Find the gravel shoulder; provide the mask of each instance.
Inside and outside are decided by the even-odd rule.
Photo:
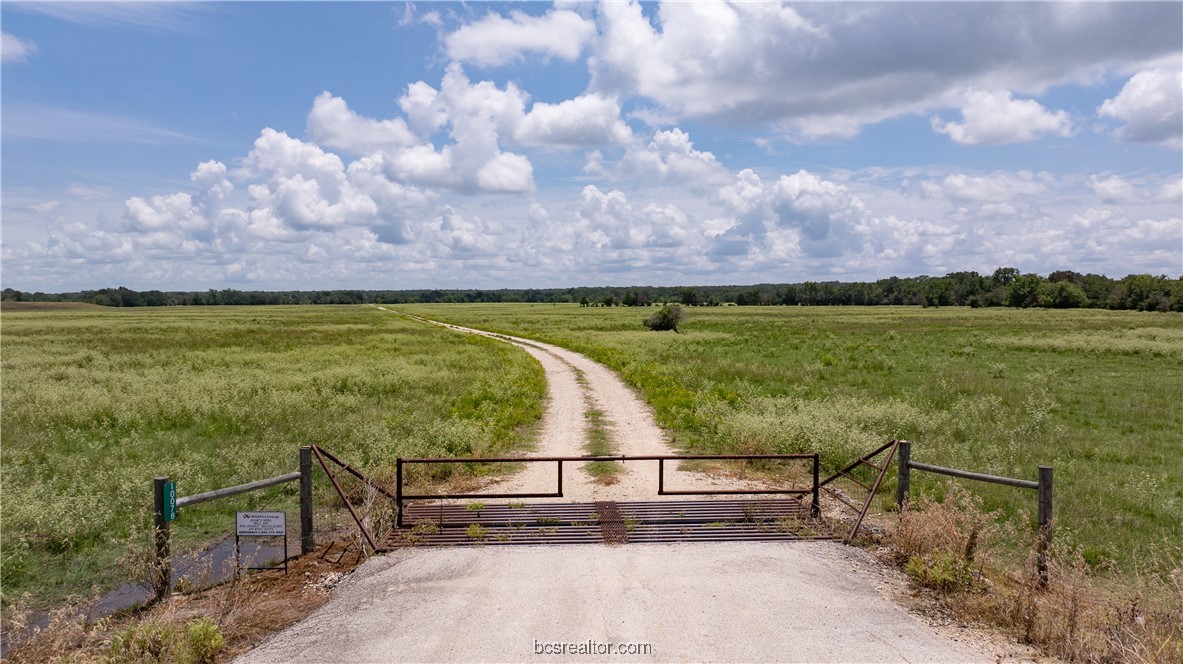
[[[521,661],[900,662],[986,662],[1024,660],[1029,654],[983,632],[931,622],[899,604],[907,584],[899,573],[878,563],[864,551],[829,542],[730,542],[689,544],[410,548],[370,559],[336,589],[331,600],[309,618],[285,630],[238,660],[242,662],[516,662]],[[610,370],[576,353],[546,344],[447,325],[459,331],[492,336],[523,347],[541,362],[548,380],[548,402],[535,455],[581,455],[586,431],[585,410],[591,403],[607,415],[620,453],[628,455],[672,453],[647,406]],[[563,501],[656,499],[656,464],[634,462],[616,485],[598,485],[576,464],[566,464]],[[554,486],[554,465],[539,463],[498,484],[499,491],[523,491]],[[602,649],[624,644],[649,648],[635,653],[580,654],[580,648]],[[680,472],[678,482],[726,484],[735,482]]]

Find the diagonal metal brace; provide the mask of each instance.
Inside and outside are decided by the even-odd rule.
[[[315,445],[311,445],[312,451],[353,518],[366,541],[374,552],[385,552],[386,548],[377,546],[371,533],[365,525],[338,482],[335,476],[330,470],[325,460],[326,456],[341,468],[349,472],[362,481],[384,495],[393,499],[390,493],[365,476],[331,454]]]
[[[893,440],[875,452],[860,459],[859,462],[866,463],[868,459],[873,458],[881,452],[887,449],[887,454],[882,466],[873,484],[869,490],[868,496],[850,532],[843,542],[849,544],[854,538],[866,515],[882,481],[890,466],[900,442],[899,440]]]

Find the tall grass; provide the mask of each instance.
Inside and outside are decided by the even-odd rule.
[[[966,619],[998,626],[1021,642],[1037,646],[1045,652],[1072,662],[1183,662],[1183,551],[1176,542],[1154,548],[1152,560],[1144,561],[1116,587],[1095,575],[1078,550],[1059,544],[1053,546],[1047,561],[1047,582],[1043,584],[1032,560],[1038,547],[1032,533],[1013,520],[1002,520],[982,510],[981,502],[964,489],[950,484],[939,501],[922,493],[901,516],[889,542],[888,555],[920,584],[940,591],[939,599]],[[994,546],[1003,534],[1020,541],[1028,560],[1019,570],[999,566]]]
[[[582,352],[619,371],[653,405],[662,424],[688,452],[819,452],[830,468],[893,437],[912,439],[914,460],[1033,480],[1040,463],[1055,467],[1057,540],[1077,550],[1095,568],[1132,571],[1163,541],[1183,541],[1183,409],[1178,405],[1183,391],[1183,315],[1132,312],[876,307],[740,307],[692,308],[678,335],[644,331],[646,309],[508,305],[406,305],[399,308],[432,318],[551,342]],[[1023,490],[977,485],[987,508],[1011,516],[1034,509],[1034,495]]]
[[[541,369],[527,354],[501,343],[440,330],[367,307],[230,307],[139,310],[3,311],[3,443],[0,470],[3,599],[6,604],[27,591],[40,603],[118,583],[114,563],[126,538],[143,525],[151,504],[151,478],[169,474],[183,496],[293,471],[299,445],[320,444],[367,468],[391,464],[395,456],[479,455],[500,452],[518,443],[522,428],[540,418],[545,379]],[[186,527],[176,533],[194,545],[232,522],[232,511],[262,502],[290,500],[294,484],[273,491],[185,510]]]

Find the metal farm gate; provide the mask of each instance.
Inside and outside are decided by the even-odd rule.
[[[595,543],[610,544],[694,541],[749,541],[853,538],[872,502],[899,442],[892,440],[823,480],[819,476],[819,454],[602,456],[587,457],[401,458],[396,460],[395,490],[387,489],[322,448],[312,446],[314,454],[353,517],[370,549],[381,551],[410,546],[499,545]],[[410,492],[407,477],[415,467],[464,464],[475,470],[490,464],[530,464],[556,464],[555,487],[553,492],[515,493],[448,491]],[[563,498],[563,464],[590,462],[619,463],[657,462],[659,478],[655,496],[674,498],[642,501],[554,502],[525,502]],[[732,489],[670,490],[666,485],[666,462],[738,462],[762,465],[792,463],[798,466],[787,486]],[[354,497],[337,478],[344,472],[394,502],[397,511],[394,526],[389,533],[374,534],[352,504]],[[822,516],[821,491],[836,499],[837,511],[848,510],[854,523],[848,534],[835,537],[836,515]]]

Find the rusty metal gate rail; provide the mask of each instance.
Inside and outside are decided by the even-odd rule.
[[[403,527],[404,503],[413,500],[563,498],[563,463],[655,461],[659,464],[657,495],[709,496],[714,495],[764,495],[811,496],[809,514],[816,518],[820,512],[819,454],[700,455],[646,455],[512,457],[457,458],[396,458],[396,486],[395,499],[397,508],[396,527]],[[418,464],[458,464],[512,463],[557,463],[557,480],[555,493],[446,493],[412,494],[404,491],[404,466]],[[810,462],[812,479],[809,487],[782,489],[760,488],[720,490],[669,490],[665,488],[665,461],[701,461],[705,460],[800,460]]]
[[[894,439],[860,457],[821,482],[820,486],[842,506],[851,510],[857,515],[849,532],[844,539],[844,543],[849,543],[854,539],[889,468],[898,448],[908,442]],[[870,473],[860,478],[857,474],[859,470]],[[876,463],[875,459],[885,453],[885,457]],[[860,500],[857,496],[861,497],[861,505],[854,501]]]

